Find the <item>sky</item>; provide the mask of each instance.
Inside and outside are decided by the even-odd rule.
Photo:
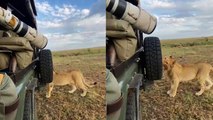
[[[141,0],[141,7],[152,14],[157,17],[158,21],[158,24],[156,30],[150,35],[154,36],[158,36],[161,39],[168,39],[181,38],[194,37],[213,36],[213,0]]]
[[[105,2],[102,0],[35,0],[37,12],[37,19],[38,31],[44,34],[48,39],[48,44],[46,48],[53,50],[67,50],[72,49],[89,48],[94,47],[105,46]]]
[[[105,1],[103,0],[35,0],[38,14],[37,18],[38,30],[46,36],[49,40],[47,47],[52,50],[62,50],[75,49],[97,47],[101,46],[105,46]],[[157,27],[155,31],[149,36],[156,36],[162,39],[170,39],[181,38],[194,37],[213,36],[213,0],[141,0],[140,6],[153,15],[157,17],[158,21]]]

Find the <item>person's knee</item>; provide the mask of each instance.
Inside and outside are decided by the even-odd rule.
[[[118,120],[120,115],[120,109],[122,104],[123,98],[122,100],[121,90],[117,81],[113,74],[107,69],[106,74],[106,93],[107,109],[107,120]]]

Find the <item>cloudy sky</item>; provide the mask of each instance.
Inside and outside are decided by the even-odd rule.
[[[102,0],[35,0],[38,15],[37,18],[38,30],[46,36],[47,36],[49,40],[47,48],[54,50],[64,50],[71,49],[88,48],[101,46],[105,46],[105,2]]]
[[[158,36],[162,39],[180,38],[189,37],[211,36],[213,35],[213,0],[141,0],[141,7],[158,17],[158,25],[156,29],[153,33],[152,35]]]
[[[105,0],[35,0],[38,14],[37,19],[38,27],[39,31],[43,33],[48,37],[49,41],[47,48],[54,50],[61,50],[72,49],[87,48],[101,46],[105,45]],[[213,0],[141,0],[141,6],[146,10],[154,15],[158,17],[158,25],[156,29],[152,35],[160,37],[162,39],[182,38],[189,37],[213,36]]]

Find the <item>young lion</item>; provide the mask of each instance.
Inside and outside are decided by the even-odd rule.
[[[197,96],[201,95],[205,90],[209,90],[212,87],[213,83],[210,78],[210,74],[209,76],[211,69],[213,72],[213,68],[210,64],[204,63],[200,63],[194,64],[182,65],[177,62],[176,61],[171,55],[170,57],[166,57],[163,59],[163,63],[164,69],[166,72],[167,76],[171,81],[171,88],[167,93],[170,97],[174,97],[176,95],[177,89],[179,85],[180,82],[188,81],[194,79],[198,80],[200,84],[200,91],[195,93]],[[207,83],[208,85],[205,84]]]
[[[88,88],[86,87],[92,87],[94,86],[88,85],[85,81],[85,79],[83,75],[80,71],[70,71],[72,72],[64,73],[59,73],[53,72],[53,82],[49,83],[48,85],[48,89],[47,93],[46,98],[50,98],[51,97],[51,93],[53,89],[54,85],[62,86],[65,85],[71,85],[72,89],[68,92],[70,93],[74,93],[75,92],[77,88],[79,88],[83,90],[83,93],[81,95],[82,97],[86,96],[87,90]],[[96,84],[95,82],[94,85]]]

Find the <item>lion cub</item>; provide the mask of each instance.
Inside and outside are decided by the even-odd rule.
[[[201,95],[205,90],[209,90],[212,87],[213,83],[210,78],[210,71],[213,71],[213,67],[209,64],[205,63],[200,63],[194,64],[182,65],[177,62],[176,61],[171,55],[170,57],[165,57],[163,60],[163,64],[165,72],[166,70],[167,79],[168,77],[171,81],[171,88],[167,93],[170,97],[174,97],[176,95],[177,89],[179,85],[180,82],[188,81],[194,79],[198,80],[200,84],[200,91],[195,93],[197,96]],[[207,86],[206,84],[207,82]]]
[[[80,71],[70,71],[72,72],[63,73],[59,73],[53,72],[53,82],[49,83],[48,86],[46,98],[50,98],[51,97],[51,93],[53,89],[54,85],[62,86],[65,85],[71,85],[72,89],[68,92],[70,93],[74,93],[78,87],[79,88],[84,91],[83,92],[81,95],[82,97],[86,96],[87,90],[88,88],[86,87],[94,87],[90,85],[88,85],[85,81],[85,79],[83,75]],[[95,82],[94,84],[96,84]]]

